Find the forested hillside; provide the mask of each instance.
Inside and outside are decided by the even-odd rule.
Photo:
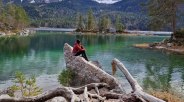
[[[115,23],[115,19],[117,15],[120,16],[120,19],[127,29],[148,30],[150,30],[150,19],[151,19],[148,15],[146,8],[141,5],[146,4],[148,0],[123,0],[113,4],[104,4],[98,3],[92,0],[66,0],[58,1],[60,0],[55,0],[49,3],[45,3],[45,0],[34,0],[36,2],[34,3],[29,3],[33,0],[24,0],[21,3],[21,0],[12,0],[12,2],[18,5],[22,5],[30,17],[31,21],[31,26],[40,27],[38,26],[51,27],[58,27],[71,28],[75,28],[76,26],[77,21],[76,20],[79,13],[83,16],[84,22],[85,23],[86,23],[87,17],[87,13],[90,8],[91,10],[92,8],[96,22],[97,24],[100,18],[105,16],[110,18],[111,19],[112,27]],[[178,26],[183,26],[184,24],[183,22],[182,22],[184,17],[180,17],[180,19],[178,22]],[[165,28],[163,29],[167,29],[169,28]],[[182,5],[181,8],[183,7]]]
[[[24,9],[20,6],[16,6],[16,5],[10,3],[5,5],[3,5],[2,0],[0,0],[0,32],[5,32],[9,33],[14,32],[14,33],[18,32],[24,28],[27,27],[28,23],[29,23],[29,19],[27,14]]]
[[[76,21],[77,13],[81,13],[84,19],[86,19],[87,13],[87,12],[90,8],[93,10],[95,18],[96,18],[97,22],[99,18],[103,16],[107,16],[111,18],[113,24],[114,22],[115,24],[115,18],[118,14],[121,18],[121,20],[127,28],[132,29],[148,29],[147,25],[148,21],[148,17],[142,12],[141,3],[141,1],[146,1],[144,0],[134,0],[130,2],[129,0],[124,0],[117,3],[111,5],[105,4],[100,4],[94,1],[90,0],[64,0],[61,2],[50,3],[48,4],[42,3],[38,3],[34,4],[24,5],[25,10],[26,10],[32,19],[32,26],[40,26],[59,27],[76,27]]]

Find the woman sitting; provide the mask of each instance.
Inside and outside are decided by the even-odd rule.
[[[76,40],[75,45],[74,43],[73,51],[72,52],[74,56],[77,56],[82,55],[83,58],[87,61],[88,61],[88,59],[85,52],[85,48],[81,45],[80,40]]]

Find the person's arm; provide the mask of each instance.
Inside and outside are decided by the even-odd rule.
[[[81,47],[84,51],[86,49],[81,45]]]
[[[77,45],[77,49],[80,51],[85,51],[85,50],[82,45]]]

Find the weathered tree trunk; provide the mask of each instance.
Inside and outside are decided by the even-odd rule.
[[[62,87],[60,88],[58,88],[54,90],[47,92],[37,96],[28,98],[15,98],[9,97],[11,98],[6,98],[0,99],[0,102],[43,102],[58,96],[62,96],[65,97],[66,100],[69,101],[72,99],[72,94],[68,88]]]
[[[76,94],[83,94],[85,89],[85,88],[89,90],[95,89],[96,87],[99,88],[106,88],[108,89],[109,87],[110,86],[105,83],[92,83],[78,88],[66,87],[61,87],[54,90],[53,90],[46,92],[34,97],[24,98],[4,98],[0,99],[0,102],[43,102],[58,96],[61,96],[65,98],[68,102],[77,101],[77,102],[80,101],[80,98],[77,97]]]
[[[172,25],[171,23],[172,27],[173,34],[171,35],[171,39],[174,40],[176,39],[176,17],[177,7],[176,2],[178,1],[173,1],[172,4]]]
[[[115,102],[142,102],[140,101],[135,101],[140,99],[135,99],[137,98],[133,95],[129,95],[113,93],[109,88],[109,87],[110,86],[105,83],[92,83],[78,88],[66,87],[61,87],[51,91],[46,92],[40,95],[34,97],[20,98],[7,97],[5,98],[0,98],[0,102],[44,102],[56,97],[62,97],[68,101],[66,102],[93,102],[91,101],[96,100],[98,102],[109,102],[108,99],[114,99]],[[98,90],[99,92],[94,93],[93,89],[94,90]],[[79,96],[83,95],[84,96],[83,98],[79,97]],[[104,87],[107,90],[105,91],[104,92]]]
[[[128,71],[124,65],[117,59],[115,59],[114,58],[113,63],[117,65],[117,66],[123,73],[130,84],[133,90],[133,93],[139,97],[142,98],[147,101],[152,102],[166,102],[162,100],[155,97],[144,92],[143,91],[142,87],[138,84],[138,83],[132,76]]]

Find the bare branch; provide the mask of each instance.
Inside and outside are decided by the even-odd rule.
[[[84,100],[85,102],[89,102],[88,96],[87,87],[85,87],[84,92]]]
[[[123,64],[124,63],[121,63],[118,59],[114,59],[113,61],[117,66],[123,73],[130,84],[133,90],[133,93],[138,96],[144,99],[145,100],[149,101],[150,102],[166,102],[162,100],[146,93],[142,91],[144,90],[142,88],[138,83],[129,72]]]

